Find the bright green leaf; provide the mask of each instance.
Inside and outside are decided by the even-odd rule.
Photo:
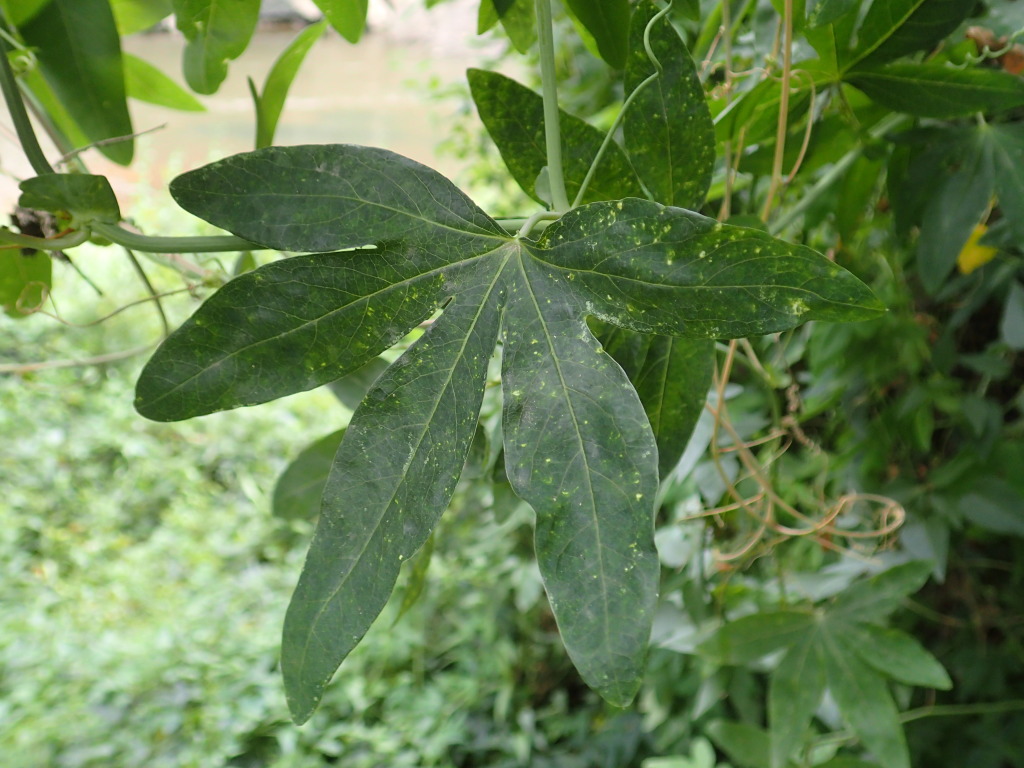
[[[485,127],[497,146],[511,174],[527,194],[539,202],[545,202],[534,184],[547,163],[544,132],[543,102],[540,95],[499,73],[470,69],[467,74],[473,98]],[[580,119],[561,111],[560,116],[563,152],[563,170],[569,200],[575,197],[604,139],[602,132]],[[621,148],[613,143],[608,147],[586,192],[583,202],[645,196]]]
[[[520,53],[526,54],[537,39],[533,0],[481,0],[478,17],[477,34],[483,34],[500,21],[513,47]]]
[[[217,91],[227,74],[227,62],[236,58],[246,49],[257,24],[260,4],[260,0],[173,0],[177,27],[185,36],[188,42],[183,55],[185,80],[193,90],[202,94],[211,94]]]
[[[30,254],[23,254],[20,250],[12,249],[0,250],[0,304],[7,315],[17,320],[29,316],[35,308],[39,307],[45,299],[52,284],[52,262],[49,254],[38,251]]]
[[[841,713],[861,742],[887,768],[910,768],[909,754],[898,711],[884,680],[859,658],[854,641],[842,631],[833,631],[823,628],[823,653],[828,687]]]
[[[653,52],[661,65],[661,74],[638,94],[625,113],[623,128],[626,151],[634,169],[653,199],[660,203],[696,210],[703,204],[710,182],[715,160],[715,135],[703,88],[686,46],[667,18],[662,18],[650,29],[649,40]],[[630,29],[630,50],[625,73],[625,91],[630,94],[657,69],[648,57],[644,45],[644,32],[657,10],[650,2],[643,2],[636,10]]]
[[[768,718],[770,726],[770,763],[773,768],[784,768],[793,752],[803,743],[815,712],[824,694],[825,676],[817,630],[811,630],[802,635],[789,649],[770,678],[768,700]]]
[[[141,101],[184,111],[205,111],[203,104],[160,70],[142,59],[126,53],[124,59],[126,93],[130,97]]]
[[[2,10],[6,18],[13,26],[18,27],[30,21],[42,8],[50,0],[0,0],[0,10]]]
[[[119,33],[124,36],[148,30],[173,12],[173,0],[109,0],[114,15]]]
[[[272,512],[275,516],[288,519],[314,520],[320,511],[321,497],[337,450],[345,431],[341,429],[316,440],[301,451],[299,455],[288,465],[279,477],[274,489],[271,506]]]
[[[125,82],[119,38],[108,0],[53,0],[20,29],[27,44],[36,48],[40,71],[50,87],[90,143],[121,137],[125,139],[101,145],[99,150],[113,161],[125,165],[131,162],[133,154],[132,125],[126,103]]]
[[[567,0],[566,4],[568,9],[592,35],[602,58],[613,67],[621,68],[625,65],[627,54],[627,31],[630,25],[630,6],[628,0]]]
[[[876,0],[871,5],[859,29],[857,46],[844,63],[844,69],[865,62],[880,64],[922,50],[930,49],[959,26],[960,22],[969,15],[976,5],[972,0]]]
[[[103,176],[84,174],[46,174],[27,179],[19,185],[22,192],[18,202],[23,207],[57,213],[71,213],[73,225],[78,226],[94,221],[113,223],[120,221],[121,217],[117,199],[107,179]]]
[[[272,145],[276,128],[290,88],[304,59],[313,45],[321,36],[326,26],[326,22],[321,22],[303,29],[276,60],[267,76],[263,89],[257,100],[257,127],[255,145],[257,149]]]
[[[915,593],[923,586],[931,572],[931,564],[923,561],[916,561],[896,566],[872,577],[855,583],[838,595],[828,613],[828,617],[851,621],[870,622],[885,618],[897,608],[905,598]]]
[[[700,652],[723,663],[740,665],[750,663],[791,645],[802,637],[814,633],[815,621],[814,615],[806,611],[788,610],[775,610],[755,613],[727,623],[717,630],[714,635],[699,646]]]
[[[319,7],[330,24],[337,31],[347,40],[352,43],[358,42],[365,28],[368,4],[368,0],[314,0],[315,4]]]
[[[748,723],[734,722],[723,720],[714,720],[706,725],[705,732],[710,738],[728,757],[732,761],[742,768],[770,768],[769,753],[769,736],[764,730]]]
[[[949,675],[936,658],[911,636],[897,629],[885,628],[871,624],[859,624],[849,629],[851,642],[855,644],[859,657],[871,667],[894,679],[907,684],[947,690],[953,687]]]
[[[878,103],[893,110],[922,117],[949,118],[968,115],[980,111],[1003,111],[1024,105],[1024,79],[1000,70],[990,69],[959,69],[938,64],[894,63],[870,70],[857,70],[848,74],[846,79]]]

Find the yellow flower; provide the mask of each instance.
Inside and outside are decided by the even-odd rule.
[[[991,246],[979,245],[978,242],[987,231],[987,226],[983,224],[977,224],[959,254],[957,260],[957,265],[960,272],[964,274],[969,274],[993,259],[997,253],[997,249]]]

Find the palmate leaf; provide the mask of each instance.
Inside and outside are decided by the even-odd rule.
[[[241,275],[216,293],[156,351],[137,382],[137,409],[152,419],[173,420],[264,401],[332,381],[366,363],[439,308],[444,309],[421,336],[374,384],[351,420],[326,484],[317,531],[285,623],[282,663],[292,716],[301,723],[312,713],[328,680],[388,600],[401,564],[423,544],[451,496],[473,441],[490,357],[501,339],[506,470],[514,488],[537,512],[537,557],[566,648],[586,681],[615,704],[628,703],[639,684],[657,586],[658,565],[653,543],[653,504],[657,481],[657,450],[644,410],[624,373],[602,349],[585,324],[588,314],[637,331],[696,337],[771,332],[811,319],[855,319],[877,315],[878,301],[853,276],[806,248],[786,245],[758,232],[723,226],[691,212],[634,199],[583,205],[549,227],[538,241],[510,236],[443,177],[427,168],[383,149],[339,146],[271,148],[236,156],[178,177],[170,189],[183,207],[256,243],[293,251],[355,250],[292,257]]]

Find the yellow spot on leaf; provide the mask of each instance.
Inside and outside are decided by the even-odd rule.
[[[960,272],[964,274],[969,274],[993,259],[997,252],[997,248],[977,244],[987,231],[987,226],[979,223],[974,229],[959,254],[957,260],[957,265]]]

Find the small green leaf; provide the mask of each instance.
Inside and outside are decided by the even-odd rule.
[[[714,635],[699,646],[700,653],[724,663],[740,665],[750,663],[791,645],[803,637],[814,632],[815,624],[814,615],[806,611],[788,610],[775,610],[755,613],[724,624]]]
[[[38,252],[26,255],[17,250],[6,249],[0,251],[0,304],[7,315],[16,319],[26,318],[44,301],[52,284],[52,262],[49,254]]]
[[[104,176],[84,174],[46,174],[24,180],[19,186],[22,192],[18,205],[28,208],[56,213],[71,213],[72,225],[78,227],[94,221],[113,223],[120,221],[121,215],[116,197],[108,181]]]
[[[627,31],[630,26],[630,6],[628,0],[567,0],[567,8],[592,35],[602,58],[612,67],[621,68],[625,65],[627,54]]]
[[[374,382],[385,372],[390,365],[382,358],[376,357],[361,367],[342,377],[328,384],[329,389],[343,405],[354,412]]]
[[[124,60],[126,93],[129,97],[142,101],[182,111],[205,111],[203,104],[160,70],[144,60],[126,53],[122,56]]]
[[[768,701],[768,718],[770,725],[770,763],[773,768],[784,768],[793,752],[803,743],[815,712],[824,694],[825,676],[817,631],[807,631],[791,646],[770,678]]]
[[[713,720],[704,728],[705,732],[720,749],[725,752],[729,759],[742,768],[770,768],[769,754],[770,750],[769,736],[764,730],[748,723],[734,722],[723,720]]]
[[[500,21],[505,32],[516,51],[523,54],[527,53],[533,45],[537,38],[534,9],[532,0],[481,0],[478,17],[477,34],[483,34]]]
[[[278,479],[274,489],[271,507],[273,516],[288,519],[314,520],[320,512],[321,497],[337,450],[346,430],[340,429],[309,444],[285,469]]]
[[[173,0],[109,0],[114,15],[119,33],[124,36],[148,30],[173,12]]]
[[[861,659],[871,667],[894,679],[907,684],[947,690],[953,687],[949,675],[936,658],[911,636],[904,632],[871,624],[859,624],[850,628],[850,639],[854,643]]]
[[[696,210],[703,204],[710,182],[715,160],[715,142],[714,129],[702,86],[686,46],[667,18],[663,17],[650,29],[649,43],[661,67],[660,75],[638,94],[625,113],[623,128],[626,151],[634,169],[653,199],[663,204]],[[644,2],[636,9],[630,29],[630,50],[625,72],[625,91],[630,94],[657,69],[648,57],[644,44],[645,31],[657,10],[650,2]]]
[[[823,653],[828,687],[841,713],[861,742],[887,768],[910,768],[909,754],[898,711],[883,679],[860,659],[853,641],[843,632],[834,632],[823,628]]]
[[[214,94],[225,78],[228,70],[227,62],[236,58],[246,49],[257,24],[261,0],[173,0],[177,27],[185,36],[188,42],[183,55],[184,72],[187,83],[195,91],[202,94]]]
[[[845,78],[879,104],[893,110],[923,117],[948,118],[967,115],[981,111],[1003,111],[1024,105],[1024,80],[1007,72],[991,69],[959,69],[937,64],[894,63],[870,70],[857,70],[849,73]]]
[[[870,622],[883,619],[898,607],[905,598],[915,593],[923,586],[931,572],[931,562],[916,561],[896,566],[865,580],[855,583],[838,595],[828,613],[829,618],[863,622]]]
[[[300,32],[276,60],[267,76],[262,92],[257,100],[257,128],[255,144],[257,149],[273,144],[276,128],[290,88],[304,59],[313,45],[321,36],[326,26],[326,22],[321,22],[310,26]]]
[[[103,144],[99,150],[113,161],[125,165],[131,162],[133,154],[132,125],[126,104],[125,83],[120,42],[113,15],[107,0],[53,0],[20,29],[26,43],[36,49],[40,72],[89,142],[125,137],[122,141]]]
[[[845,69],[859,63],[868,62],[879,64],[922,50],[929,50],[959,26],[960,22],[972,12],[975,4],[969,0],[887,0],[872,3],[858,31],[858,45],[843,64]]]
[[[368,4],[368,0],[314,0],[332,27],[351,43],[355,43],[359,41],[365,28]]]
[[[467,73],[473,99],[483,123],[499,150],[511,174],[525,192],[539,202],[545,202],[536,189],[536,181],[547,163],[544,133],[543,101],[540,95],[500,73],[471,69]],[[604,139],[602,133],[585,121],[560,111],[560,125],[562,132],[563,170],[569,200],[575,197]],[[582,201],[610,200],[628,196],[645,197],[643,190],[620,147],[613,142],[607,149]]]

